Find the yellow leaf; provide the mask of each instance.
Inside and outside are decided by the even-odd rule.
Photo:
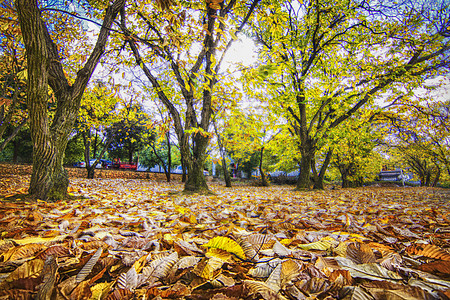
[[[216,237],[215,237],[207,243],[203,245],[204,247],[211,248],[215,248],[223,250],[234,254],[238,257],[242,259],[245,259],[245,255],[243,250],[241,246],[238,243],[231,239],[226,237],[218,236]]]
[[[324,251],[330,249],[332,245],[330,242],[326,241],[319,241],[315,242],[307,244],[300,244],[297,246],[304,250],[322,250]]]
[[[22,279],[33,276],[37,278],[39,274],[42,270],[44,266],[44,261],[41,259],[33,259],[35,260],[28,261],[21,265],[16,269],[12,272],[9,275],[6,279],[7,282],[11,282],[17,280]]]
[[[92,295],[90,299],[94,300],[98,300],[102,299],[108,294],[112,287],[115,283],[114,281],[110,282],[105,282],[97,284],[94,286],[90,288],[92,293]]]

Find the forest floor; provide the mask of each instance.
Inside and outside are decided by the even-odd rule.
[[[26,194],[30,176],[11,172],[0,176],[0,299],[86,299],[446,299],[450,297],[450,194],[444,189],[411,187],[373,187],[304,192],[294,191],[291,186],[256,187],[243,185],[227,188],[216,182],[208,183],[214,195],[186,195],[182,193],[183,185],[178,181],[170,183],[148,179],[100,178],[91,180],[72,177],[69,190],[75,200],[54,202],[24,202],[16,194]]]

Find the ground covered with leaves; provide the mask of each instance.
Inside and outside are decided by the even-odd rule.
[[[25,193],[29,178],[25,176],[0,177],[0,299],[377,299],[447,299],[450,295],[450,216],[449,193],[444,190],[425,188],[373,188],[329,190],[316,192],[296,192],[290,186],[255,187],[241,186],[228,189],[214,182],[210,186],[215,195],[183,195],[181,183],[167,183],[144,180],[116,179],[71,179],[70,194],[84,198],[53,203],[42,202],[22,202],[11,195]]]

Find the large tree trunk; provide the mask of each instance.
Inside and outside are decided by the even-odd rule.
[[[65,142],[60,137],[68,136],[65,132],[65,126],[57,126],[58,132],[51,133],[47,112],[47,108],[49,76],[47,69],[49,65],[50,55],[48,51],[45,32],[43,29],[45,25],[40,18],[40,13],[36,1],[17,0],[16,3],[17,10],[27,52],[28,77],[27,96],[27,104],[29,109],[31,134],[33,145],[33,169],[30,182],[29,193],[36,198],[44,200],[62,198],[66,196],[67,189],[69,181],[66,173],[62,165],[65,147],[67,143],[67,139]]]
[[[188,192],[198,192],[202,193],[209,192],[205,177],[203,173],[204,169],[204,165],[206,158],[206,150],[209,140],[210,139],[199,134],[195,134],[193,138],[194,148],[192,154],[185,150],[185,158],[187,158],[187,166],[188,172],[184,190]]]
[[[97,42],[90,56],[85,65],[78,73],[73,85],[69,84],[63,70],[57,47],[53,42],[42,19],[36,0],[16,0],[15,4],[27,54],[28,78],[27,85],[27,102],[30,118],[30,127],[33,144],[33,169],[30,182],[29,193],[32,197],[44,200],[58,200],[66,197],[69,182],[67,173],[63,167],[64,152],[78,112],[82,95],[91,76],[104,51],[105,44],[110,33],[111,25],[117,14],[124,4],[124,0],[116,0],[106,11],[103,26],[100,31]],[[57,100],[57,105],[51,126],[48,114],[48,85],[52,88]]]
[[[308,146],[309,142],[308,144],[304,146],[301,150],[300,171],[300,173],[298,179],[296,188],[297,190],[301,190],[310,189],[311,183],[311,163],[313,159],[314,155],[313,149]]]

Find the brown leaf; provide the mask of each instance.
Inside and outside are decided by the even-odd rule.
[[[180,298],[191,293],[188,287],[183,284],[179,282],[177,282],[169,288],[162,291],[161,292],[160,296],[164,298],[173,298],[175,299]]]
[[[375,262],[376,260],[375,256],[371,248],[368,246],[364,244],[355,242],[356,243],[351,243],[348,245],[346,255],[349,259],[358,264],[371,263]]]
[[[88,300],[91,298],[92,294],[91,290],[90,289],[90,285],[88,280],[87,280],[78,284],[76,288],[74,289],[70,295],[69,299],[72,300]]]
[[[420,265],[418,268],[420,270],[440,276],[441,276],[447,279],[450,279],[450,261],[436,261],[429,263]]]
[[[27,244],[20,246],[10,249],[6,252],[1,255],[0,258],[4,257],[3,258],[3,262],[17,260],[34,256],[36,253],[41,251],[47,248],[47,247],[41,244]]]
[[[123,289],[115,289],[114,292],[108,295],[105,300],[128,300],[132,299],[133,295],[133,294],[131,291]]]
[[[37,258],[44,260],[49,256],[60,257],[66,257],[70,255],[71,254],[70,249],[62,245],[54,245],[42,251],[36,255],[36,259]]]
[[[13,290],[0,290],[0,299],[5,299],[24,300],[33,300],[34,298],[34,293],[28,290],[15,289]]]
[[[33,276],[36,277],[39,275],[44,267],[44,261],[41,259],[35,259],[26,262],[20,266],[15,270],[9,274],[9,275],[5,280],[8,282],[16,281],[17,280],[22,279]]]
[[[419,244],[414,244],[406,248],[406,252],[413,255],[418,255],[430,258],[438,259],[448,261],[450,261],[450,253],[449,253],[443,249],[437,246],[429,244],[421,244],[417,243]]]

